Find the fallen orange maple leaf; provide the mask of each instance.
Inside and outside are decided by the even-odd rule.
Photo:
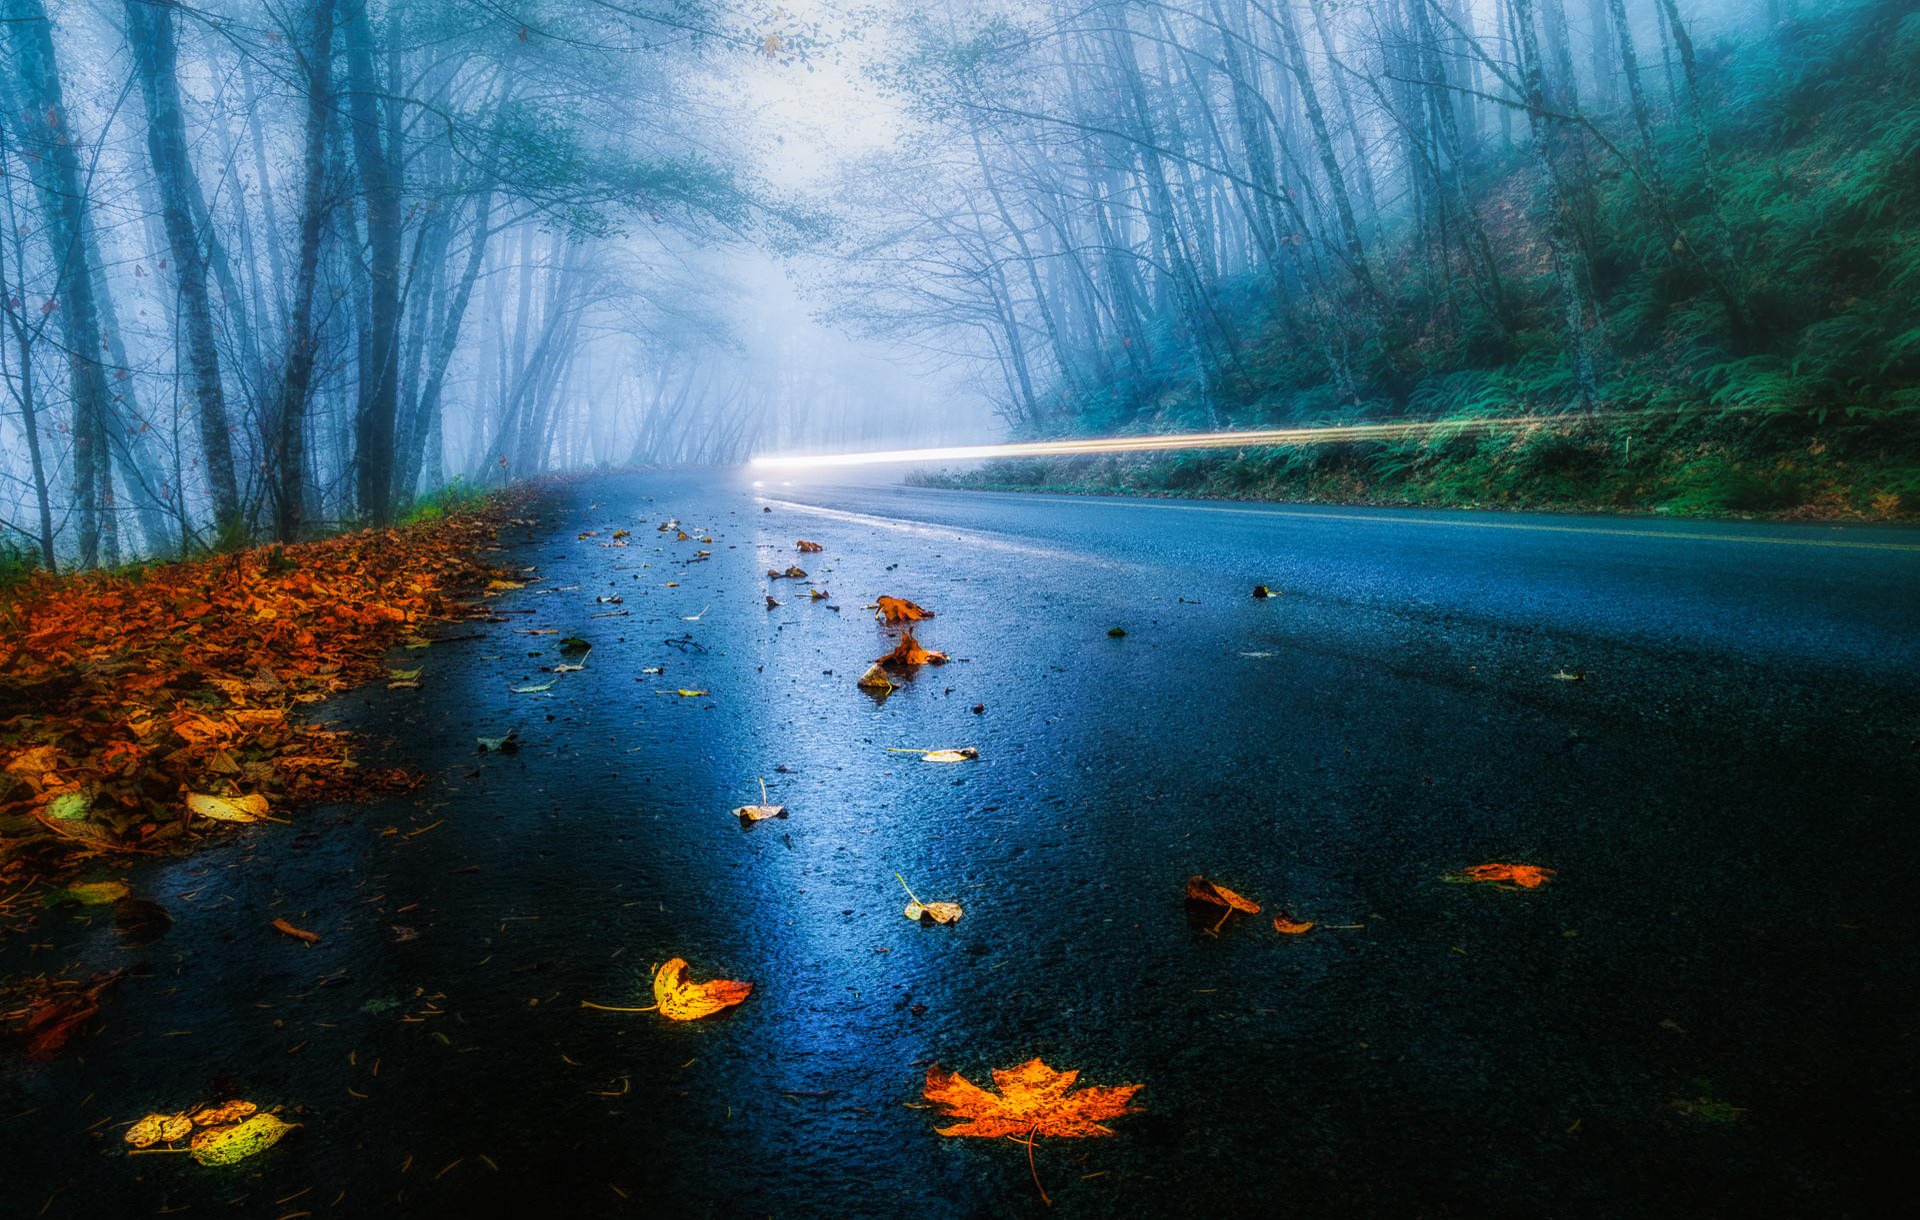
[[[934,616],[933,612],[925,609],[906,599],[887,596],[878,597],[875,606],[877,616],[890,625],[897,625],[910,622],[916,622]]]
[[[875,661],[876,665],[898,668],[918,666],[924,664],[945,664],[948,660],[946,653],[923,649],[911,631],[903,632],[901,639],[893,650]]]
[[[690,965],[682,958],[673,958],[658,968],[653,977],[653,991],[657,1006],[662,1015],[674,1020],[692,1020],[707,1016],[742,1002],[754,990],[751,983],[720,979],[695,984],[685,978]]]
[[[942,1136],[988,1138],[1049,1136],[1078,1138],[1114,1134],[1104,1121],[1141,1110],[1129,1103],[1142,1086],[1137,1084],[1074,1089],[1078,1070],[1055,1071],[1036,1058],[1017,1067],[991,1072],[999,1094],[987,1092],[958,1074],[935,1065],[928,1068],[924,1097],[938,1109],[941,1117],[967,1120],[938,1130]]]
[[[1555,870],[1533,865],[1506,863],[1489,863],[1476,866],[1448,875],[1447,880],[1465,883],[1475,883],[1513,886],[1525,889],[1537,888],[1545,883],[1555,874]]]
[[[1203,876],[1195,875],[1187,879],[1185,896],[1187,902],[1225,907],[1230,911],[1259,914],[1262,907],[1233,891],[1206,880]]]
[[[797,541],[796,545],[797,549],[803,553],[817,553],[823,551],[823,545],[803,539]]]

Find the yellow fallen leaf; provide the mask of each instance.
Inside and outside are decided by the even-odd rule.
[[[863,688],[884,691],[895,690],[895,684],[882,665],[876,662],[858,679],[856,685]]]
[[[157,1143],[170,1143],[186,1137],[192,1130],[194,1123],[184,1114],[164,1114],[154,1113],[145,1116],[130,1127],[124,1135],[125,1142],[134,1148],[145,1148]]]
[[[209,1106],[193,1113],[192,1118],[193,1125],[201,1127],[218,1126],[238,1122],[255,1114],[259,1107],[250,1101],[236,1099],[214,1106]]]
[[[685,1021],[704,1017],[740,1003],[752,992],[753,984],[725,979],[695,984],[685,978],[690,965],[682,958],[673,958],[657,969],[653,977],[654,998],[661,1014],[669,1019]]]
[[[299,1125],[286,1123],[270,1113],[258,1113],[234,1126],[203,1129],[193,1137],[190,1148],[193,1159],[204,1166],[222,1166],[237,1163],[272,1146]]]
[[[1312,921],[1296,921],[1285,915],[1280,915],[1273,918],[1273,925],[1276,931],[1288,935],[1302,935],[1312,930],[1317,925]]]
[[[1220,906],[1232,910],[1256,915],[1262,909],[1259,905],[1228,889],[1196,875],[1189,878],[1186,884],[1186,900],[1191,903]]]
[[[963,909],[959,904],[948,902],[923,902],[917,898],[897,872],[896,878],[911,899],[903,911],[906,918],[919,922],[929,922],[942,925],[954,923],[963,915]]]
[[[194,793],[187,796],[187,808],[194,814],[211,820],[235,823],[253,823],[267,816],[269,808],[267,798],[259,793],[236,798],[228,798]]]
[[[677,694],[682,697],[690,698],[707,696],[709,692],[703,689],[697,690],[681,688],[677,690]]]

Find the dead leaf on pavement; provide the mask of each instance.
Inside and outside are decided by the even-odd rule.
[[[145,1148],[157,1143],[171,1143],[187,1137],[194,1129],[194,1122],[183,1113],[169,1114],[152,1113],[147,1115],[133,1124],[123,1135],[124,1142],[135,1148]]]
[[[1236,911],[1251,914],[1259,914],[1262,907],[1233,891],[1197,875],[1187,878],[1185,895],[1186,902],[1224,907],[1230,912]]]
[[[920,754],[923,762],[949,764],[975,760],[979,758],[978,748],[966,747],[946,749],[924,749],[889,747],[888,752]]]
[[[316,933],[296,927],[284,918],[276,918],[271,925],[274,930],[310,945],[318,943],[321,937]]]
[[[289,1132],[297,1128],[298,1124],[289,1124],[269,1113],[258,1113],[233,1126],[203,1129],[194,1135],[190,1145],[192,1159],[204,1166],[220,1166],[232,1164],[252,1156],[274,1145]]]
[[[767,575],[769,579],[805,579],[809,574],[795,565],[791,565],[783,572],[769,569]]]
[[[692,1020],[707,1016],[742,1002],[754,990],[751,983],[719,979],[696,984],[687,980],[688,963],[682,958],[673,958],[657,969],[653,977],[654,998],[662,1015],[673,1020]]]
[[[915,667],[925,664],[943,665],[949,659],[945,653],[924,649],[919,643],[911,630],[906,630],[902,635],[896,647],[886,655],[876,660],[875,664],[890,668]]]
[[[953,923],[962,917],[963,909],[959,904],[948,902],[921,902],[900,875],[896,872],[896,878],[911,900],[904,910],[905,917],[914,921],[945,925]]]
[[[869,667],[857,681],[856,685],[862,688],[888,693],[897,687],[881,663],[876,662]]]
[[[1142,1086],[1135,1084],[1073,1090],[1078,1071],[1054,1071],[1037,1058],[1017,1067],[991,1073],[999,1094],[989,1093],[957,1074],[935,1065],[928,1069],[924,1097],[938,1109],[941,1117],[967,1120],[938,1130],[942,1136],[987,1138],[1048,1136],[1072,1138],[1112,1135],[1105,1121],[1141,1110],[1129,1103]]]
[[[925,609],[906,599],[887,596],[880,596],[875,603],[876,617],[891,625],[896,625],[920,621],[934,616],[934,612]]]
[[[803,539],[797,541],[796,546],[798,550],[804,553],[817,553],[823,551],[824,547],[820,544]]]
[[[1443,879],[1450,882],[1468,884],[1487,884],[1503,888],[1533,889],[1542,886],[1555,874],[1556,870],[1533,865],[1508,863],[1487,863],[1446,875]]]
[[[1257,599],[1265,599],[1279,596],[1278,591],[1274,590],[1263,584],[1257,584],[1252,591],[1252,596]]]
[[[1313,921],[1295,921],[1289,916],[1284,914],[1273,917],[1273,925],[1276,931],[1288,935],[1301,935],[1311,931],[1317,924]]]
[[[762,803],[758,805],[749,805],[736,808],[731,812],[745,823],[751,823],[778,817],[783,818],[787,816],[786,806],[771,804],[768,800],[765,784],[763,778],[760,782]]]
[[[234,798],[227,798],[191,792],[187,798],[187,808],[194,814],[211,820],[244,824],[256,822],[268,816],[269,807],[265,795],[255,794]]]

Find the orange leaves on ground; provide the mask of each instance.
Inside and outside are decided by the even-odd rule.
[[[796,542],[796,546],[799,551],[803,553],[818,553],[823,551],[824,547],[820,544],[803,539]]]
[[[902,668],[915,667],[925,664],[943,665],[949,659],[945,653],[925,649],[920,645],[912,631],[904,631],[895,648],[883,657],[876,659],[875,665],[888,668]]]
[[[136,1122],[124,1133],[124,1142],[139,1151],[157,1144],[172,1145],[191,1136],[188,1149],[194,1160],[209,1167],[233,1164],[271,1147],[299,1125],[286,1122],[272,1113],[261,1112],[253,1102],[236,1100],[202,1108],[192,1113],[151,1113]],[[163,1151],[182,1151],[168,1147]]]
[[[923,620],[934,616],[934,613],[921,607],[909,600],[887,596],[880,596],[874,606],[877,618],[889,625],[899,625]]]
[[[783,818],[787,816],[786,806],[770,804],[763,778],[760,782],[762,801],[759,805],[748,805],[736,808],[732,811],[745,825],[773,818]]]
[[[785,571],[768,570],[767,575],[768,579],[805,579],[809,574],[796,565],[790,565]]]
[[[1262,910],[1260,906],[1231,890],[1197,875],[1187,878],[1185,894],[1186,901],[1194,904],[1223,907],[1229,912],[1240,912],[1248,914],[1258,914]]]
[[[1302,935],[1312,930],[1317,924],[1313,921],[1296,921],[1286,914],[1281,914],[1273,918],[1273,927],[1277,932],[1288,935]]]
[[[1055,1071],[1036,1058],[1018,1067],[992,1072],[997,1094],[982,1089],[958,1074],[935,1065],[928,1069],[924,1096],[944,1118],[966,1120],[937,1130],[942,1136],[987,1138],[1051,1136],[1073,1138],[1112,1135],[1106,1121],[1141,1110],[1131,1102],[1141,1084],[1073,1089],[1079,1074],[1076,1070]]]
[[[752,983],[721,979],[698,983],[687,981],[689,964],[682,958],[673,958],[658,968],[654,974],[652,986],[657,1007],[661,1014],[669,1019],[685,1021],[708,1016],[743,1002],[754,988]]]
[[[944,925],[956,922],[963,916],[963,909],[958,903],[944,902],[924,902],[917,897],[900,875],[896,872],[896,878],[911,901],[904,909],[905,918],[919,922]]]
[[[322,939],[319,934],[297,927],[283,918],[276,918],[270,923],[273,929],[287,936],[309,945],[317,943]]]
[[[0,858],[23,846],[72,859],[78,853],[159,847],[181,840],[195,818],[236,821],[265,816],[264,800],[347,795],[372,777],[348,764],[346,735],[300,719],[298,708],[387,673],[385,651],[429,625],[472,613],[455,599],[521,587],[473,558],[504,518],[491,510],[398,529],[364,531],[309,543],[266,547],[129,571],[34,576],[11,593],[0,633],[0,750],[0,826],[17,826],[23,814],[36,828],[0,832]],[[182,794],[247,792],[263,798],[200,797],[228,802],[244,816],[232,819],[182,803]]]
[[[1555,870],[1534,865],[1507,863],[1487,863],[1448,874],[1444,880],[1466,884],[1487,884],[1508,888],[1533,889],[1542,886],[1555,874]]]
[[[122,977],[118,971],[84,980],[39,978],[10,983],[0,994],[0,1028],[19,1034],[24,1040],[25,1053],[31,1059],[51,1059],[100,1012],[102,995]]]

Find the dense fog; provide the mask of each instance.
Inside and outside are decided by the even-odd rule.
[[[1920,32],[1902,4],[1750,0],[1098,0],[1079,3],[751,3],[657,0],[3,0],[0,380],[0,546],[20,562],[89,566],[401,519],[438,489],[596,466],[737,462],[756,453],[952,443],[1001,436],[1319,419],[1343,414],[1644,404],[1646,370],[1728,368],[1725,402],[1799,409],[1825,391],[1794,361],[1799,335],[1847,311],[1817,260],[1761,269],[1754,165],[1729,150],[1728,122],[1746,143],[1791,135],[1795,90],[1815,73],[1872,83],[1914,64]]]

